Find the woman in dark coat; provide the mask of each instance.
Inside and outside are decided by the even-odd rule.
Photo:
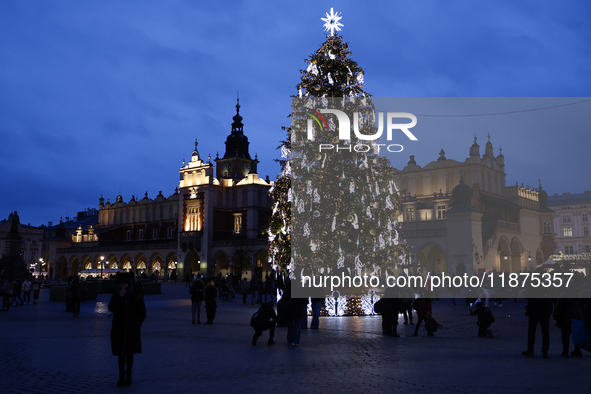
[[[563,350],[562,355],[564,357],[569,357],[569,352],[570,340],[572,329],[572,319],[582,320],[583,318],[584,304],[580,298],[566,298],[560,297],[557,303],[553,314],[553,318],[556,322],[556,325],[561,328]],[[571,355],[576,356],[582,356],[581,347],[575,344],[575,348]]]
[[[212,325],[216,315],[217,303],[216,299],[217,295],[217,288],[211,279],[207,284],[204,293],[205,305],[207,318],[206,325]]]
[[[118,356],[119,376],[117,387],[126,386],[131,384],[132,367],[134,358],[134,354],[142,352],[141,343],[141,326],[146,316],[146,309],[143,297],[143,293],[139,287],[133,285],[132,277],[129,273],[118,274],[116,279],[117,281],[117,287],[111,298],[108,307],[109,311],[113,312],[112,328],[110,337],[111,337],[112,354]]]

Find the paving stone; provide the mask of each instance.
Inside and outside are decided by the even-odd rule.
[[[417,337],[411,337],[415,326],[399,324],[400,339],[381,335],[381,320],[380,316],[321,318],[319,330],[302,330],[300,347],[289,346],[286,341],[286,328],[276,328],[276,345],[267,346],[268,332],[264,333],[255,347],[251,343],[253,331],[249,324],[256,307],[242,304],[241,299],[220,300],[214,326],[192,325],[188,289],[182,284],[163,283],[163,295],[146,295],[147,315],[142,332],[143,353],[135,356],[133,385],[124,389],[126,393],[160,393],[202,389],[221,392],[358,393],[380,393],[394,391],[418,393],[451,392],[459,393],[591,391],[591,383],[588,372],[591,366],[591,353],[585,353],[583,358],[561,358],[560,329],[551,326],[550,360],[541,358],[541,334],[538,330],[535,358],[524,358],[520,353],[526,347],[527,319],[523,314],[524,300],[506,302],[503,308],[491,307],[497,319],[493,326],[494,338],[477,338],[476,320],[463,305],[452,306],[448,300],[433,301],[434,316],[443,327],[434,337],[427,337],[422,329]],[[111,355],[109,335],[111,320],[107,307],[109,295],[99,295],[97,302],[83,302],[80,315],[77,319],[66,312],[64,302],[48,302],[48,291],[42,291],[39,305],[25,305],[0,314],[0,345],[2,349],[0,392],[4,394],[21,393],[104,393],[116,390],[117,358]]]

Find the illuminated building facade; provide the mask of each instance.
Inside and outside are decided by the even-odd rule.
[[[181,167],[179,187],[167,198],[160,192],[153,200],[146,195],[141,199],[132,198],[126,204],[120,194],[113,203],[100,197],[98,211],[91,214],[80,213],[76,218],[45,229],[49,246],[46,255],[57,277],[64,278],[85,269],[118,268],[149,275],[155,272],[165,277],[174,269],[181,280],[189,272],[210,275],[233,273],[240,276],[263,275],[271,270],[267,257],[268,244],[265,231],[271,212],[268,191],[272,184],[267,177],[265,181],[257,176],[258,159],[250,157],[248,138],[244,135],[242,120],[237,103],[231,133],[227,138],[224,157],[215,159],[215,166],[209,158],[204,162],[197,149],[197,141],[190,161]]]
[[[482,157],[475,137],[467,158],[463,162],[447,159],[442,148],[437,160],[422,167],[417,164],[413,155],[403,169],[396,172],[396,180],[402,195],[400,220],[405,237],[412,247],[411,265],[414,270],[421,266],[421,272],[434,274],[441,272],[461,274],[495,270],[509,272],[517,272],[532,268],[541,263],[550,256],[556,247],[553,216],[554,212],[547,207],[547,195],[540,185],[538,189],[516,185],[506,187],[505,180],[506,176],[504,158],[501,152],[495,157],[490,137]]]

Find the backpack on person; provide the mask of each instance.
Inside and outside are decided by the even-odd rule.
[[[420,308],[421,304],[423,300],[420,298],[416,298],[418,299],[414,299],[414,301],[412,303],[412,308],[416,311],[418,311]]]
[[[494,315],[491,310],[487,307],[486,306],[484,316],[486,320],[490,323],[494,323],[495,322],[495,318]]]
[[[435,333],[437,330],[442,328],[443,326],[436,321],[433,317],[429,316],[425,319],[425,327],[427,331],[431,333]]]
[[[374,305],[374,312],[377,314],[382,314],[384,311],[385,307],[385,303],[384,299],[379,299]]]
[[[250,323],[250,326],[253,327],[260,325],[262,322],[261,315],[260,317],[259,310],[252,315]]]

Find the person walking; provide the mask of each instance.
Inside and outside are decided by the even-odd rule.
[[[19,306],[19,300],[21,305],[25,304],[20,295],[22,290],[22,282],[20,278],[15,281],[13,292],[11,305],[12,304],[16,305],[14,307]],[[18,302],[17,299],[17,297],[18,298]]]
[[[319,329],[319,320],[321,309],[324,303],[325,298],[324,296],[324,292],[323,288],[313,288],[312,291],[311,305],[312,309],[312,318],[310,326],[311,329]]]
[[[550,339],[549,332],[549,322],[553,309],[553,303],[551,298],[528,298],[525,313],[528,318],[528,332],[527,349],[521,353],[527,357],[534,357],[534,346],[537,326],[539,323],[542,333],[542,352],[543,358],[549,358],[549,343]]]
[[[2,292],[3,302],[1,311],[9,311],[10,303],[11,303],[14,289],[14,282],[10,279],[6,279],[2,286],[1,290]]]
[[[134,286],[130,273],[117,273],[116,278],[117,287],[112,295],[107,309],[113,313],[111,336],[110,334],[112,355],[118,356],[119,378],[116,385],[118,387],[131,385],[132,379],[132,371],[134,355],[142,352],[141,341],[141,327],[146,317],[146,308],[142,292]]]
[[[205,305],[207,317],[206,325],[212,325],[216,315],[217,303],[216,299],[217,295],[217,288],[212,278],[207,284],[204,291]]]
[[[287,341],[289,343],[293,346],[299,345],[300,341],[300,337],[303,321],[306,317],[307,313],[307,308],[308,298],[292,298],[291,287],[287,282],[283,296],[285,300],[287,308],[286,309],[288,322]]]
[[[40,291],[41,287],[41,283],[39,279],[37,278],[32,282],[33,300],[33,304],[37,304],[39,299]]]
[[[255,333],[252,340],[252,344],[256,345],[258,338],[262,335],[263,331],[269,330],[269,339],[267,343],[271,345],[275,344],[274,337],[275,330],[276,326],[277,317],[276,313],[274,309],[274,303],[272,300],[262,304],[258,311],[254,314],[251,320],[251,325],[254,329]]]
[[[243,305],[245,305],[247,304],[247,300],[249,289],[249,284],[247,278],[243,278],[242,282],[241,283],[241,288],[243,299]]]
[[[29,277],[27,277],[23,283],[22,285],[23,297],[23,302],[27,302],[27,304],[31,304],[31,298],[32,284]]]
[[[201,308],[203,300],[204,294],[205,286],[204,282],[200,279],[195,279],[189,291],[191,295],[192,307],[192,324],[196,324],[196,315],[197,317],[197,323],[201,324],[200,318],[201,312]]]
[[[73,279],[71,284],[72,302],[73,317],[78,317],[80,310],[80,306],[82,295],[82,287],[78,276],[76,275]]]
[[[413,303],[413,308],[415,308],[418,317],[418,321],[415,327],[414,331],[413,336],[418,336],[418,332],[422,322],[426,320],[427,317],[432,315],[432,311],[431,298],[417,298]],[[427,336],[434,336],[433,332],[427,331]]]
[[[258,302],[258,285],[257,278],[256,276],[251,279],[249,289],[250,287],[251,297],[251,305],[256,305]]]
[[[552,316],[556,323],[556,327],[560,327],[563,350],[561,356],[564,357],[568,357],[569,355],[570,339],[572,330],[572,319],[583,320],[584,314],[584,305],[581,298],[566,298],[561,296],[558,300]],[[574,351],[570,353],[570,355],[577,357],[582,357],[581,346],[575,345]]]

